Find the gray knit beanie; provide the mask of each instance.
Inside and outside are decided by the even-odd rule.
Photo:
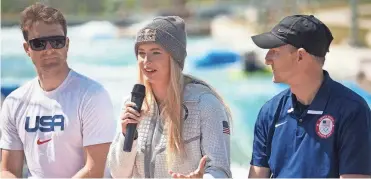
[[[160,16],[154,18],[152,22],[148,24],[137,33],[135,44],[135,52],[138,56],[138,46],[142,43],[149,42],[153,42],[158,44],[162,46],[172,57],[179,65],[183,70],[185,59],[187,55],[186,49],[187,41],[187,35],[185,29],[185,24],[183,19],[177,16]]]

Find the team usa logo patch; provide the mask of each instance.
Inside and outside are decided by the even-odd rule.
[[[329,138],[333,133],[335,129],[335,120],[332,116],[328,115],[325,115],[318,119],[318,120],[316,124],[316,132],[318,136],[325,139],[325,138]]]

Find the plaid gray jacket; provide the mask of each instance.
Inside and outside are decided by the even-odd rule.
[[[142,120],[138,126],[138,138],[134,141],[132,151],[128,152],[123,152],[123,145],[125,137],[122,133],[118,133],[111,145],[107,160],[108,168],[113,178],[171,178],[167,171],[171,170],[186,175],[196,170],[203,155],[207,155],[208,159],[205,166],[205,171],[204,178],[231,178],[230,163],[230,133],[229,125],[231,117],[227,113],[225,108],[209,88],[201,84],[196,84],[192,83],[186,85],[184,93],[183,109],[184,109],[183,137],[185,144],[185,158],[175,158],[172,166],[167,167],[166,156],[166,152],[167,133],[164,129],[157,143],[152,142],[156,124],[159,119],[158,110],[155,105],[153,112]]]

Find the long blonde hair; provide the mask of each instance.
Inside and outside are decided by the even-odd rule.
[[[207,86],[212,92],[221,102],[225,108],[228,116],[231,120],[231,113],[229,108],[219,94],[209,85],[205,82],[192,76],[188,75],[183,75],[182,71],[178,64],[170,57],[170,78],[166,96],[164,100],[160,106],[161,111],[160,112],[161,119],[163,119],[165,123],[165,129],[167,129],[167,162],[169,166],[172,160],[175,156],[179,156],[183,157],[185,153],[184,150],[184,142],[182,136],[183,123],[182,112],[183,94],[185,85],[192,81]],[[146,98],[144,103],[146,107],[144,108],[148,113],[151,105],[156,102],[150,84],[143,78],[143,74],[139,71],[139,78],[140,82],[146,86]]]

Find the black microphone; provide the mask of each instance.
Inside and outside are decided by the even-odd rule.
[[[136,105],[136,107],[133,107],[134,109],[140,113],[144,99],[145,95],[145,86],[141,84],[135,84],[131,93],[132,94],[131,98],[131,102],[134,102]],[[126,152],[131,152],[133,141],[138,137],[137,130],[136,131],[137,124],[129,123],[126,127],[126,132],[125,137],[123,150]]]

